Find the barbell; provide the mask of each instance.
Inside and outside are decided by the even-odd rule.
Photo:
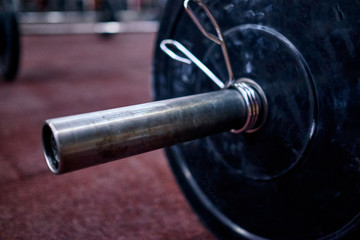
[[[290,1],[187,0],[183,1],[168,1],[158,35],[155,50],[153,75],[156,102],[122,108],[47,120],[43,128],[43,143],[47,162],[53,173],[63,173],[164,147],[172,170],[188,201],[207,227],[220,239],[357,239],[360,235],[360,160],[359,155],[360,135],[359,112],[360,100],[360,17],[360,2],[355,0],[300,1]]]

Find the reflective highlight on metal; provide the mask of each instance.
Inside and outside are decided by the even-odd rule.
[[[232,87],[237,89],[242,95],[246,103],[248,112],[246,121],[244,125],[241,129],[233,129],[232,132],[235,133],[240,133],[244,131],[251,133],[256,131],[262,127],[266,120],[268,109],[266,95],[258,84],[254,81],[250,79],[246,78],[242,78],[237,80]]]
[[[227,87],[231,86],[234,82],[235,81],[233,72],[232,67],[230,62],[226,45],[222,32],[215,19],[208,8],[201,0],[185,0],[184,3],[184,7],[186,11],[192,20],[203,34],[206,37],[217,44],[221,46],[222,51],[226,65],[229,77],[229,78],[225,85]],[[205,30],[205,29],[200,22],[189,5],[189,1],[192,1],[198,4],[205,13],[210,20],[217,34],[217,36],[216,36]]]
[[[118,159],[169,146],[175,144],[234,129],[246,129],[242,126],[247,124],[249,116],[249,107],[244,99],[245,94],[235,89],[224,90],[167,100],[96,112],[46,120],[43,129],[43,142],[46,160],[52,172],[58,174],[84,168]]]
[[[166,39],[161,42],[160,47],[165,53],[175,60],[188,64],[192,64],[190,63],[192,62],[197,66],[221,89],[225,87],[224,83],[208,68],[197,58],[185,47],[182,44],[175,40],[170,39]],[[175,47],[187,57],[188,58],[181,57],[176,54],[167,47],[167,45],[171,45]]]

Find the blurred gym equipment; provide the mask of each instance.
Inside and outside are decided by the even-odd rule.
[[[20,55],[20,36],[18,23],[16,14],[13,2],[10,0],[1,0],[0,3],[0,75],[5,81],[9,81],[14,80],[18,72]]]

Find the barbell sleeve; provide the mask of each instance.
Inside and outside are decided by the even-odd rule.
[[[45,158],[49,167],[53,173],[58,174],[72,171],[123,158],[191,140],[234,129],[241,129],[249,120],[249,105],[241,92],[236,89],[228,89],[172,99],[101,111],[58,118],[46,120],[44,125],[42,134]]]

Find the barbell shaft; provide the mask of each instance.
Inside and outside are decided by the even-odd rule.
[[[52,119],[46,121],[43,128],[43,141],[45,156],[50,169],[57,174],[72,171],[130,156],[165,147],[179,143],[242,127],[246,121],[247,113],[247,107],[241,94],[236,89],[227,89],[213,92],[160,101],[84,114]]]

